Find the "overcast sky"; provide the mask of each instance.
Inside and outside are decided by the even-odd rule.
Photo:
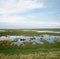
[[[0,0],[0,29],[17,28],[60,28],[60,0]]]

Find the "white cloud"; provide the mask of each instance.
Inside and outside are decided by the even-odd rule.
[[[39,21],[35,19],[36,17],[33,16],[30,16],[30,15],[29,16],[8,16],[8,17],[4,17],[2,18],[2,17],[0,17],[0,23],[2,23],[2,25],[8,24],[7,25],[13,25],[13,26],[16,26],[17,25],[17,26],[27,27],[28,28],[28,27],[31,27],[31,28],[39,28],[39,27],[57,27],[57,26],[60,26],[60,23],[55,21],[50,21],[48,20],[46,21],[46,20],[40,20]],[[34,19],[35,19],[35,20]]]
[[[30,10],[36,8],[44,8],[45,7],[43,3],[37,2],[35,1],[37,0],[4,0],[6,1],[3,0],[1,1],[0,2],[0,13],[3,14],[16,13],[25,11]]]
[[[9,17],[11,16],[8,17],[0,18],[0,22],[5,23],[3,22],[11,24],[15,24],[15,25],[20,23],[24,23],[26,19],[26,17],[18,16],[20,17],[16,16],[18,17],[14,16]]]
[[[40,12],[39,15],[40,17],[43,16],[43,18],[41,19],[38,17],[38,15],[31,15],[31,14],[30,15],[27,15],[27,16],[25,15],[24,17],[22,14],[21,16],[19,15],[18,17],[17,15],[13,15],[12,16],[10,14],[17,14],[17,13],[22,13],[22,12],[28,11],[28,10],[36,9],[36,8],[45,8],[45,4],[41,2],[37,2],[37,0],[0,0],[0,14],[2,15],[0,16],[0,22],[1,24],[0,25],[2,24],[3,25],[7,24],[7,25],[14,25],[15,26],[15,25],[18,25],[18,26],[23,26],[23,27],[57,27],[57,26],[60,26],[60,23],[59,22],[53,21],[51,20],[51,21],[49,21],[50,19],[48,20],[46,22],[45,17]],[[42,20],[44,18],[44,20]],[[2,27],[0,26],[0,27]],[[40,14],[41,14],[41,15]],[[55,20],[55,19],[54,19]],[[4,27],[4,26],[3,27]]]

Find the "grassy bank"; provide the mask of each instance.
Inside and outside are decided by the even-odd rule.
[[[17,47],[19,46],[1,46],[0,44],[0,59],[60,59],[60,44],[44,44],[40,45],[33,45],[21,46]]]
[[[32,45],[20,46],[4,46],[0,45],[0,53],[9,54],[28,54],[33,53],[34,54],[35,53],[44,52],[42,53],[49,52],[57,51],[55,52],[60,51],[60,44],[43,44],[41,45]]]

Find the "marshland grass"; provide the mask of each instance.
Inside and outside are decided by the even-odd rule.
[[[0,35],[0,36],[4,36],[11,35],[19,35],[32,36],[37,36],[46,34],[51,35],[53,35],[60,36],[60,33],[52,33],[42,32],[40,33],[33,30],[43,30],[45,29],[31,29],[29,29],[34,31],[24,31],[24,29],[5,29],[5,31],[3,33],[1,30]],[[60,29],[47,29],[44,30],[50,31],[60,31]]]
[[[19,46],[15,46],[11,45],[13,46],[5,45],[7,46],[3,45],[0,45],[0,59],[60,59],[60,43],[56,43],[50,44],[48,43],[46,44],[33,45]],[[32,31],[27,31],[19,30],[15,29],[17,30],[13,30],[9,29],[11,30],[7,30],[4,32],[0,32],[0,36],[14,35],[21,35],[34,36],[34,35],[38,36],[44,34],[55,35],[59,35],[60,37],[60,34],[54,33],[40,33]]]
[[[58,44],[55,43],[53,44],[43,44],[37,45],[33,45],[19,46],[8,46],[0,45],[0,59],[60,59],[60,43],[56,43]]]
[[[15,54],[13,55],[5,54],[7,55],[3,54],[0,54],[0,59],[60,59],[60,53],[58,52],[51,52],[47,53],[39,53],[31,54],[33,53],[22,55],[24,54],[17,54],[19,55]]]
[[[31,54],[42,52],[42,53],[46,53],[47,51],[47,53],[55,51],[53,52],[57,52],[60,51],[60,44],[41,44],[39,45],[32,45],[20,46],[4,46],[0,45],[0,53],[7,54],[29,54],[33,53]]]

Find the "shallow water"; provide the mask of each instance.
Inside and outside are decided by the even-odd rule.
[[[2,36],[1,35],[0,40],[8,40],[12,41],[16,39],[17,38],[18,38],[17,42],[12,42],[12,44],[17,44],[18,46],[22,44],[24,43],[22,42],[32,42],[32,44],[36,44],[36,43],[40,44],[44,44],[45,43],[40,40],[42,39],[46,40],[50,43],[54,43],[55,40],[60,40],[60,36],[55,36],[49,35],[37,36],[24,36],[20,35],[22,36],[6,36],[8,37],[4,36]],[[21,41],[20,39],[25,39],[25,41]],[[31,39],[31,38],[36,38],[32,40]]]
[[[42,30],[23,30],[26,31],[33,31],[41,33],[45,33],[43,32],[48,33],[60,33],[60,31],[54,31],[44,30],[46,31]]]
[[[0,32],[5,32],[5,30],[0,30]]]
[[[59,31],[35,31],[37,32],[41,32],[39,33],[43,32],[44,34],[44,32],[49,33],[60,33]]]

